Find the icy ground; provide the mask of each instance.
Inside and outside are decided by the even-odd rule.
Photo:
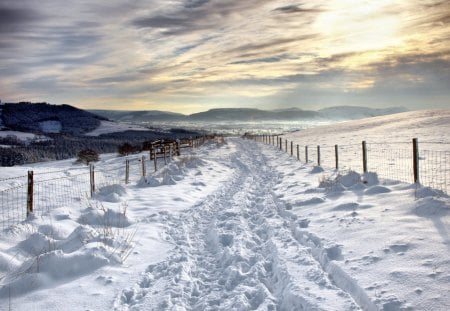
[[[230,138],[223,144],[210,143],[188,155],[181,156],[160,172],[126,186],[117,185],[101,188],[94,201],[81,200],[79,206],[63,206],[50,212],[48,217],[35,218],[0,233],[0,310],[391,310],[450,310],[450,198],[433,190],[390,180],[379,180],[373,172],[362,176],[353,172],[340,175],[333,171],[301,164],[274,147],[238,138]],[[70,161],[41,164],[47,167],[53,163],[60,169]]]

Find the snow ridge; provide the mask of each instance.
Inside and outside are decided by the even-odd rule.
[[[311,244],[311,235],[306,239],[293,230],[294,216],[283,211],[287,206],[271,191],[280,178],[267,163],[257,144],[232,139],[238,150],[229,159],[229,165],[236,169],[233,177],[220,189],[199,203],[175,216],[167,212],[160,212],[159,216],[166,227],[166,240],[172,241],[174,248],[165,261],[148,266],[138,283],[131,288],[124,289],[114,303],[115,310],[138,310],[142,309],[159,310],[171,309],[196,310],[250,310],[255,309],[280,310],[377,310],[362,289],[341,270],[336,269],[333,260],[338,259],[340,254],[338,246],[324,247],[322,242]]]

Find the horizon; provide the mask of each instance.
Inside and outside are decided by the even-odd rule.
[[[409,110],[432,108],[450,108],[450,50],[447,43],[450,33],[450,2],[437,0],[424,1],[414,0],[376,1],[364,2],[354,0],[308,1],[297,4],[281,0],[256,1],[180,0],[169,2],[161,0],[137,0],[130,4],[117,0],[84,4],[47,0],[42,2],[5,0],[0,5],[1,18],[0,23],[0,98],[5,102],[29,101],[71,105],[83,109],[126,110],[156,110],[190,114],[214,109],[247,107],[253,109],[272,110],[293,107],[305,110],[316,110],[333,106],[358,106],[381,108],[402,106]]]
[[[374,108],[366,106],[350,105],[340,105],[324,107],[316,109],[305,109],[297,107],[274,108],[270,109],[270,108],[267,109],[255,107],[227,107],[211,108],[207,108],[207,110],[202,110],[190,113],[183,113],[167,110],[160,110],[156,109],[142,110],[113,109],[99,108],[83,108],[77,107],[73,105],[67,104],[55,104],[48,102],[38,102],[20,101],[25,103],[34,104],[44,103],[46,104],[59,106],[62,105],[67,105],[72,106],[76,108],[88,111],[97,111],[95,110],[104,111],[131,112],[149,112],[153,111],[158,112],[178,114],[188,116],[192,114],[201,113],[207,112],[213,110],[229,110],[233,109],[238,110],[255,110],[271,112],[276,111],[294,110],[309,111],[318,112],[325,109],[336,108],[355,108],[378,109],[404,109],[403,113],[404,112],[423,110],[450,109],[450,108],[431,108],[423,107],[416,109],[408,109],[403,106],[390,106],[378,108]],[[0,105],[5,104],[16,104],[20,102],[8,102],[0,101]]]

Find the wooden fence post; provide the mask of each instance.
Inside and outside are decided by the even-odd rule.
[[[27,217],[33,213],[33,193],[34,189],[33,176],[33,171],[28,171],[28,178],[27,197],[27,214],[26,212]]]
[[[288,141],[289,140],[285,139],[285,151],[287,154],[288,150]]]
[[[282,138],[279,138],[279,146],[281,152],[282,150]]]
[[[154,149],[154,157],[153,155],[154,160],[154,164],[155,172],[157,171],[157,156],[156,149]]]
[[[147,176],[146,175],[146,167],[145,160],[145,156],[142,156],[141,160],[142,176],[143,177]]]
[[[335,148],[335,167],[337,171],[339,168],[339,163],[338,150],[338,146],[336,143]]]
[[[181,152],[180,154],[180,142],[178,141],[176,141],[176,156],[180,156]]]
[[[94,165],[91,164],[90,167],[90,195],[92,198],[95,192],[95,169]]]
[[[128,184],[129,182],[129,159],[126,159],[125,166],[125,184]]]
[[[293,156],[293,141],[291,141],[291,156]]]
[[[167,165],[166,152],[166,146],[163,146],[162,149],[163,150],[164,164]]]
[[[321,162],[320,151],[320,145],[318,145],[317,148],[317,160],[318,166],[321,166]]]
[[[362,149],[363,165],[363,172],[366,173],[368,171],[367,166],[367,148],[366,141],[362,141]]]
[[[418,183],[419,181],[419,155],[418,140],[417,138],[413,138],[413,169],[414,183]]]
[[[297,160],[300,161],[299,147],[298,143],[297,146]]]
[[[305,149],[305,163],[308,163],[308,147],[306,144]]]

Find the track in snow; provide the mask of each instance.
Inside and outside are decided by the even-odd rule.
[[[232,177],[222,188],[191,208],[175,216],[166,211],[159,216],[165,223],[169,239],[176,245],[165,261],[149,266],[137,284],[131,288],[123,290],[114,307],[118,310],[276,310],[343,310],[376,309],[349,277],[339,275],[341,271],[332,264],[333,256],[339,256],[339,250],[335,247],[323,248],[320,241],[302,229],[298,229],[296,217],[285,211],[285,204],[275,196],[272,190],[280,179],[275,170],[268,166],[258,144],[235,139],[228,142],[235,144],[237,150],[230,158],[230,165],[235,171]]]

